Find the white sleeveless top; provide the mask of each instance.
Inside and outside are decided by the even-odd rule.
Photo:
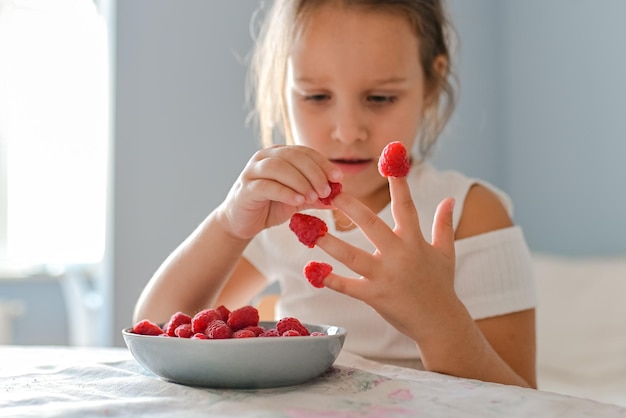
[[[326,262],[332,265],[335,273],[351,277],[359,276],[317,247],[311,249],[301,244],[286,223],[264,230],[251,241],[243,256],[268,279],[268,283],[278,281],[282,290],[275,317],[294,316],[307,323],[336,325],[344,327],[349,331],[343,349],[368,358],[407,361],[419,360],[419,352],[414,341],[397,331],[365,303],[326,288],[320,289],[312,287],[303,275],[303,267],[310,260]],[[536,292],[530,254],[521,229],[515,226],[456,241],[456,261],[455,290],[474,320],[528,309],[536,306]],[[489,188],[499,196],[508,212],[512,216],[511,202],[505,194],[490,184],[466,177],[454,171],[438,171],[428,163],[411,168],[408,180],[419,215],[421,228],[425,237],[430,243],[433,219],[436,207],[443,198],[451,196],[456,200],[453,222],[455,231],[459,222],[465,198],[471,186],[479,183]],[[347,231],[336,231],[331,210],[309,210],[304,212],[316,216],[326,221],[330,233],[353,245],[373,251],[373,247],[358,228]],[[378,215],[390,225],[394,225],[389,204]]]

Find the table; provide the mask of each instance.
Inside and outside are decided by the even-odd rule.
[[[158,417],[168,416],[187,417],[290,417],[299,418],[324,417],[522,417],[626,417],[626,408],[548,392],[458,378],[373,362],[343,351],[332,368],[311,383],[283,388],[255,390],[229,390],[189,387],[161,380],[139,365],[126,348],[93,348],[0,346],[0,417],[71,417],[107,416]]]

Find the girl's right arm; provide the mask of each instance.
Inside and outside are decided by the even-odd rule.
[[[337,182],[341,180],[341,172],[319,153],[310,148],[299,146],[274,146],[258,151],[250,160],[231,189],[225,201],[207,217],[199,227],[168,257],[150,280],[137,302],[133,320],[148,319],[158,323],[167,321],[176,310],[190,314],[214,305],[232,274],[235,284],[227,286],[222,297],[233,299],[233,289],[245,289],[251,293],[262,288],[260,276],[241,256],[249,241],[262,230],[285,222],[296,212],[305,208],[324,207],[317,199],[330,195],[329,181]]]
[[[237,266],[242,252],[249,240],[233,237],[221,227],[219,217],[223,215],[218,209],[207,217],[204,221],[164,262],[156,272],[142,292],[135,308],[133,323],[146,318],[156,323],[165,323],[173,313],[180,311],[190,314],[214,305],[217,296]]]

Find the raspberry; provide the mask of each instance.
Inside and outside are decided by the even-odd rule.
[[[252,338],[256,337],[256,335],[252,330],[246,329],[240,329],[232,334],[232,338]]]
[[[190,338],[195,334],[192,330],[191,325],[190,323],[185,323],[180,325],[176,328],[174,332],[175,336],[179,337],[180,338]]]
[[[305,276],[311,284],[313,286],[317,288],[324,288],[324,279],[331,273],[333,269],[331,265],[323,262],[309,261],[305,266],[303,271]]]
[[[301,335],[298,331],[290,329],[281,334],[282,337],[286,337],[301,336]]]
[[[328,197],[318,199],[322,202],[322,203],[326,205],[330,205],[333,198],[339,194],[342,190],[342,185],[341,183],[329,182],[329,186],[331,187],[331,191]]]
[[[226,339],[231,338],[233,331],[224,321],[220,320],[216,320],[211,323],[207,329],[206,334],[209,339]]]
[[[243,329],[251,331],[256,335],[254,336],[258,336],[266,331],[266,330],[264,327],[260,326],[249,326]]]
[[[203,333],[196,333],[190,338],[193,339],[208,339],[207,335]]]
[[[276,328],[271,328],[260,334],[259,333],[259,337],[276,337],[280,336]]]
[[[228,326],[234,331],[240,330],[249,326],[257,326],[259,321],[259,315],[258,311],[255,307],[251,306],[245,306],[231,312],[227,321]]]
[[[173,314],[168,322],[164,328],[166,334],[171,337],[174,337],[176,328],[182,324],[191,323],[191,317],[184,313],[179,311]]]
[[[292,231],[297,235],[299,241],[311,248],[315,246],[317,239],[325,235],[328,230],[326,223],[324,221],[317,217],[300,213],[295,213],[291,218],[289,226]]]
[[[156,324],[148,320],[142,320],[135,324],[132,330],[132,332],[136,334],[147,335],[159,335],[163,334],[163,330]]]
[[[222,316],[222,320],[226,322],[227,321],[230,314],[230,310],[223,305],[221,305],[216,308],[216,309]]]
[[[410,163],[406,149],[402,143],[398,141],[394,141],[385,146],[378,161],[378,169],[381,175],[385,177],[404,177],[408,174],[410,167]]]
[[[276,327],[277,330],[280,335],[283,335],[286,331],[291,330],[297,331],[299,335],[304,336],[309,336],[310,334],[308,330],[297,318],[291,317],[285,317],[277,322]]]
[[[195,314],[191,321],[192,329],[194,333],[204,333],[209,324],[215,320],[223,320],[221,313],[215,309],[205,309]]]

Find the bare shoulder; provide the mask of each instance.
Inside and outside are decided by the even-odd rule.
[[[512,226],[513,223],[504,206],[496,194],[486,187],[479,184],[475,184],[470,189],[466,197],[461,216],[460,221],[455,234],[456,239],[465,238],[487,232]]]

